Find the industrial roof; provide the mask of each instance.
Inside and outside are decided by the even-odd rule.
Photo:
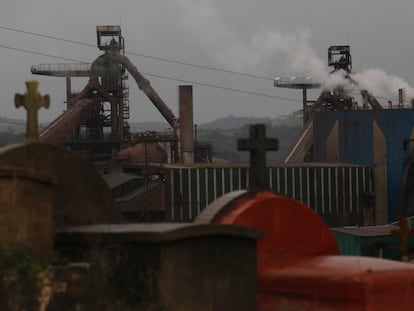
[[[371,237],[384,236],[391,235],[391,230],[398,229],[400,228],[399,221],[396,221],[391,223],[383,225],[375,226],[366,226],[362,227],[354,226],[340,227],[332,228],[330,229],[334,231],[352,235],[356,236],[367,237]],[[413,227],[414,223],[414,216],[407,217],[410,227]]]
[[[105,181],[110,189],[113,189],[131,180],[138,179],[142,179],[142,177],[137,176],[137,175],[125,173],[112,173],[110,174],[104,175],[102,176]]]
[[[386,236],[391,235],[391,230],[398,229],[400,227],[394,224],[387,224],[389,225],[377,226],[373,226],[359,227],[355,226],[349,227],[345,227],[331,228],[331,230],[338,232],[340,232],[351,235],[362,237],[371,237]]]
[[[149,190],[150,190],[158,186],[164,182],[161,180],[155,180],[147,183],[147,185],[144,185],[126,194],[115,199],[116,202],[123,202],[132,200],[134,198],[143,194]]]

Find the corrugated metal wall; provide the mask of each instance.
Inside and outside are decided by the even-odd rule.
[[[343,225],[356,224],[356,218],[362,216],[361,198],[363,193],[372,191],[371,168],[362,166],[328,166],[320,167],[309,166],[305,167],[268,167],[270,188],[280,193],[294,198],[308,205],[332,225]],[[170,170],[167,175],[167,181],[169,189],[169,196],[171,204],[167,218],[176,221],[187,221],[195,218],[203,208],[216,199],[224,194],[236,190],[248,188],[248,169],[245,167],[233,168],[175,168]]]

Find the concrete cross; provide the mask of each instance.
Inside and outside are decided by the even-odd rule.
[[[49,108],[50,99],[49,95],[42,96],[38,91],[38,81],[26,81],[27,92],[23,95],[19,94],[15,94],[15,105],[18,109],[21,105],[26,109],[27,113],[26,134],[26,140],[31,142],[38,141],[39,137],[38,122],[38,110],[42,107]]]
[[[268,188],[268,181],[266,159],[266,151],[271,150],[278,150],[278,139],[274,138],[266,138],[266,129],[264,124],[255,124],[250,126],[250,138],[243,138],[238,140],[237,143],[238,150],[246,150],[250,151],[250,159],[249,182],[249,187],[254,188],[258,190],[262,190]]]
[[[400,238],[401,250],[401,260],[404,261],[408,261],[409,259],[409,237],[410,235],[414,235],[414,229],[410,229],[407,218],[405,217],[401,217],[400,220],[400,229],[391,230],[392,235]]]

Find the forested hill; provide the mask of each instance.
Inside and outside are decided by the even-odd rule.
[[[14,143],[23,141],[25,135],[24,134],[25,128],[26,126],[24,121],[22,120],[13,119],[2,117],[0,117],[0,146]]]
[[[279,117],[275,119],[265,118],[243,118],[231,117],[225,118],[206,124],[198,125],[197,134],[197,140],[201,142],[212,143],[214,150],[214,156],[232,162],[248,162],[249,158],[249,152],[237,151],[237,139],[249,136],[249,127],[251,124],[262,123],[266,125],[266,133],[268,137],[279,138],[279,150],[274,152],[268,152],[267,156],[268,162],[278,162],[284,157],[293,141],[297,136],[302,126],[302,120],[300,112],[291,115]]]
[[[280,127],[285,126],[294,128],[302,126],[302,112],[298,111],[288,115],[278,116],[272,119],[268,117],[264,118],[246,117],[240,117],[230,116],[205,123],[197,124],[197,128],[200,130],[219,130],[238,129],[242,128],[247,124],[254,124],[259,123],[268,124],[274,127]],[[130,127],[132,132],[157,131],[164,131],[168,129],[170,125],[166,122],[156,121],[150,121],[146,122],[130,122]]]
[[[261,123],[266,125],[268,137],[274,137],[279,139],[279,150],[275,152],[269,152],[267,156],[269,162],[276,162],[281,160],[285,155],[292,142],[297,136],[302,126],[302,113],[298,111],[290,115],[284,116],[279,116],[273,119],[269,118],[238,117],[230,116],[207,123],[197,124],[196,138],[198,142],[211,144],[213,147],[214,157],[223,159],[232,162],[248,162],[248,152],[241,152],[237,150],[237,139],[249,136],[249,125],[254,124]],[[146,122],[142,123],[131,123],[131,132],[156,131],[166,131],[169,126],[166,122]]]
[[[247,124],[255,124],[257,123],[272,124],[273,120],[270,118],[260,118],[244,117],[240,117],[228,116],[230,117],[223,118],[207,123],[200,124],[198,127],[201,130],[222,129],[220,130],[236,129],[244,127]]]
[[[267,137],[275,137],[279,139],[279,150],[275,152],[269,152],[267,157],[270,162],[275,161],[280,161],[287,151],[290,145],[298,134],[302,126],[302,115],[300,111],[287,116],[280,116],[273,119],[269,118],[262,118],[240,117],[229,116],[215,121],[198,125],[196,136],[198,142],[213,144],[214,157],[221,158],[228,161],[235,162],[248,162],[248,152],[241,152],[237,150],[237,139],[249,136],[249,125],[260,123],[266,124],[267,132]],[[0,145],[23,141],[24,135],[25,124],[23,120],[8,119],[0,117]],[[131,122],[131,132],[158,131],[166,132],[169,128],[168,122],[145,122],[137,123]]]

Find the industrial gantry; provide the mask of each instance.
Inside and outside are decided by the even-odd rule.
[[[31,67],[31,72],[35,74],[62,77],[66,77],[67,99],[67,107],[66,111],[49,124],[40,134],[40,140],[49,143],[62,143],[70,148],[84,153],[93,159],[97,157],[109,157],[113,154],[114,150],[119,151],[122,145],[128,139],[129,127],[127,120],[129,119],[129,89],[126,83],[128,78],[127,71],[133,77],[139,88],[143,91],[169,124],[172,130],[168,140],[172,145],[171,151],[177,154],[177,139],[178,121],[176,117],[146,79],[125,55],[124,39],[121,34],[121,27],[116,26],[97,26],[97,47],[105,52],[91,64],[85,63],[63,64],[42,64]],[[89,81],[79,93],[73,93],[71,89],[71,77],[89,77]]]
[[[313,117],[315,112],[320,111],[338,111],[357,110],[358,108],[354,99],[343,87],[339,85],[332,90],[323,89],[316,101],[307,100],[307,89],[321,88],[323,84],[312,82],[312,77],[299,78],[295,77],[287,78],[281,78],[279,77],[274,79],[274,86],[286,88],[299,89],[303,89],[303,128],[297,139],[291,146],[287,154],[284,159],[285,163],[311,162],[313,159],[312,151],[313,139]],[[353,80],[350,74],[352,73],[352,59],[349,45],[342,45],[340,46],[332,46],[328,48],[328,65],[334,69],[329,74],[340,74],[352,84],[357,85],[357,82]],[[369,104],[374,110],[384,109],[375,97],[366,90],[361,90],[361,94],[363,102],[363,109],[368,109]]]

